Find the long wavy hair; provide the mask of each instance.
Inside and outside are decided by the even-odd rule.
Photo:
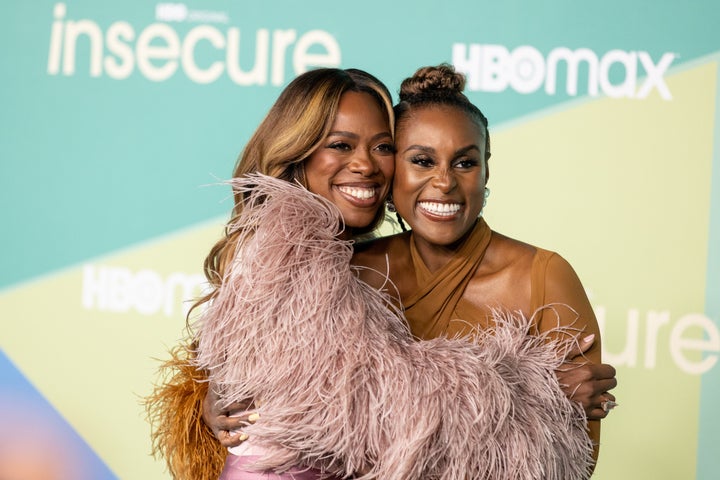
[[[385,114],[391,131],[394,132],[394,115],[391,94],[385,85],[373,75],[358,69],[319,68],[299,75],[284,89],[246,145],[234,168],[233,177],[241,177],[251,173],[260,173],[292,182],[297,182],[307,187],[305,172],[305,161],[329,133],[337,113],[341,97],[345,92],[359,92],[369,94]],[[204,272],[209,284],[210,292],[198,300],[192,307],[191,311],[215,297],[224,277],[226,267],[236,250],[238,233],[226,228],[224,236],[212,247],[204,262]],[[242,193],[234,192],[234,205],[230,224],[243,211],[244,199]],[[380,208],[373,222],[364,229],[354,229],[353,234],[358,235],[372,231],[384,217],[384,209]]]

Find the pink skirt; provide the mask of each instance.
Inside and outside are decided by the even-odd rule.
[[[307,468],[295,468],[283,473],[253,471],[251,468],[252,464],[260,457],[245,455],[241,456],[229,454],[226,459],[224,467],[218,480],[339,480],[339,478],[325,474],[318,470]]]

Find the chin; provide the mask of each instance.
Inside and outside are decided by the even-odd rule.
[[[345,228],[356,229],[362,229],[366,228],[371,224],[374,219],[374,217],[371,218],[363,219],[352,218],[354,219],[347,219],[346,217],[345,224]]]
[[[436,245],[443,246],[451,245],[457,242],[463,238],[463,235],[458,234],[455,232],[445,234],[438,234],[431,236],[424,236],[428,241]]]

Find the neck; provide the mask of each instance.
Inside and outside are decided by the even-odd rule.
[[[413,238],[417,251],[426,267],[432,272],[436,272],[442,268],[455,257],[458,251],[474,230],[471,228],[459,239],[451,244],[441,245],[430,242],[414,233]]]
[[[342,231],[338,233],[337,237],[341,240],[351,240],[355,237],[355,233],[351,227],[345,226]]]

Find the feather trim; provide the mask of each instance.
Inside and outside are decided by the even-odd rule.
[[[240,231],[239,247],[216,297],[196,325],[199,341],[197,363],[219,387],[228,403],[253,398],[260,406],[260,420],[245,430],[256,443],[269,451],[257,466],[282,471],[296,465],[307,465],[346,477],[362,473],[366,479],[588,479],[593,456],[582,408],[566,399],[553,373],[575,340],[571,333],[559,330],[540,336],[527,335],[530,322],[521,315],[497,314],[494,329],[474,332],[473,338],[442,338],[419,342],[412,338],[400,312],[393,309],[389,298],[358,279],[349,263],[352,253],[351,242],[338,240],[340,211],[327,201],[285,181],[256,175],[231,182],[249,200],[241,216],[231,228]]]
[[[165,458],[170,474],[177,480],[216,480],[222,470],[227,452],[220,444],[201,418],[202,406],[208,388],[205,373],[192,365],[189,359],[191,355],[190,350],[187,346],[179,346],[170,351],[171,359],[163,363],[160,368],[162,382],[156,384],[153,393],[143,400],[148,420],[151,425],[152,454],[157,458]]]

